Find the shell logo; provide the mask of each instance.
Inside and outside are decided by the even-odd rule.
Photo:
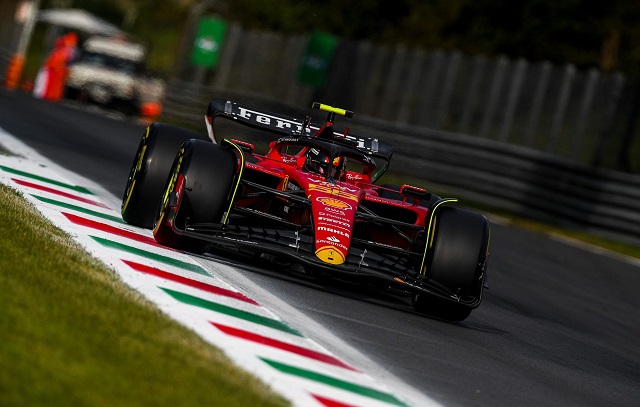
[[[346,209],[350,210],[353,208],[349,204],[343,201],[334,198],[324,197],[320,197],[316,200],[327,206],[340,209]]]

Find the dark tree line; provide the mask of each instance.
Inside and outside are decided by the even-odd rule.
[[[618,70],[640,77],[640,1],[622,0],[469,0],[363,0],[352,2],[336,0],[209,0],[209,11],[231,21],[239,21],[244,27],[293,33],[322,30],[343,38],[390,44],[400,44],[427,49],[456,49],[469,54],[505,55],[511,58],[525,58],[532,61],[547,60],[557,64],[574,63],[580,68],[597,67],[606,72]],[[68,6],[85,8],[95,12],[121,26],[127,22],[130,26],[124,28],[152,43],[162,41],[161,32],[172,29],[178,36],[182,31],[189,9],[204,0],[65,0]]]
[[[226,15],[246,25],[289,32],[301,32],[311,28],[325,30],[342,37],[385,43],[402,43],[412,47],[456,49],[466,53],[494,55],[502,54],[512,58],[522,57],[533,61],[548,60],[554,63],[573,63],[581,67],[598,67],[604,71],[621,70],[635,74],[640,73],[640,2],[624,0],[521,0],[398,0],[390,1],[362,0],[355,2],[332,0],[321,2],[306,0],[236,0],[227,2]]]

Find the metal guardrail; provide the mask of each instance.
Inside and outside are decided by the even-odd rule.
[[[633,243],[640,243],[640,176],[595,168],[573,163],[565,159],[524,147],[452,133],[437,132],[429,129],[394,126],[379,123],[368,132],[394,144],[395,155],[391,170],[405,176],[424,178],[429,183],[440,184],[461,197],[480,201],[524,215],[531,216],[567,226],[576,226]]]
[[[441,188],[461,198],[486,203],[519,214],[538,218],[571,227],[578,227],[640,245],[640,176],[626,173],[594,168],[530,148],[462,134],[438,131],[423,127],[403,125],[361,116],[349,123],[352,131],[385,140],[394,144],[395,151],[390,170],[392,174],[425,181],[426,185],[419,186]],[[186,123],[200,124],[210,97],[225,97],[274,111],[283,111],[288,114],[302,116],[309,112],[257,94],[201,87],[173,82],[170,86],[165,108],[166,115]]]

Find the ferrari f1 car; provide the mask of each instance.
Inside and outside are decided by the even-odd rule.
[[[220,99],[210,101],[206,115],[207,134],[203,135],[189,130],[156,122],[146,129],[133,162],[122,203],[122,218],[130,224],[153,229],[156,242],[173,248],[201,254],[215,248],[239,250],[257,255],[285,259],[308,270],[341,278],[363,279],[400,290],[411,295],[413,307],[418,312],[453,321],[463,320],[480,304],[485,280],[489,241],[489,223],[483,215],[453,205],[457,199],[442,198],[412,185],[381,185],[375,184],[389,166],[393,148],[389,143],[335,128],[336,116],[353,117],[353,112],[317,103],[311,106],[327,113],[325,123],[315,124],[309,116],[301,120]],[[239,127],[229,138],[222,137],[226,122]],[[263,143],[265,152],[257,152]]]

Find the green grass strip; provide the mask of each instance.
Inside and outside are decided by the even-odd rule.
[[[143,257],[169,265],[197,273],[203,275],[211,277],[212,275],[203,268],[197,265],[181,261],[176,259],[133,247],[121,243],[90,235],[92,239],[104,246]]]
[[[26,177],[44,182],[50,184],[62,187],[86,194],[95,195],[91,191],[85,188],[80,186],[67,184],[65,183],[48,178],[29,173],[11,168],[10,167],[0,166],[3,171]]]
[[[281,321],[269,318],[220,304],[183,293],[160,287],[164,291],[175,299],[183,303],[238,318],[247,321],[299,336],[303,336],[302,334]]]
[[[72,210],[104,219],[122,224],[126,224],[120,217],[109,215],[91,210],[90,209],[66,203],[52,199],[39,196],[35,195],[31,195],[35,198],[43,202],[53,205],[61,207]]]
[[[288,365],[264,358],[259,358],[264,362],[283,373],[307,379],[354,393],[380,401],[404,407],[409,407],[404,403],[391,394],[349,382],[312,371]]]
[[[56,228],[14,191],[0,183],[0,406],[59,407],[76,406],[109,407],[125,405],[129,407],[200,407],[204,406],[271,407],[285,406],[289,403],[251,375],[242,371],[222,352],[185,327],[168,317],[138,292],[125,285],[115,272],[91,256],[67,234]]]

